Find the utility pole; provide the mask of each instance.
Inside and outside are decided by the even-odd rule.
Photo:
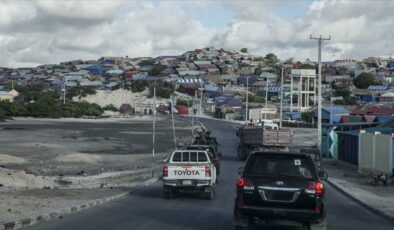
[[[202,106],[203,92],[204,88],[199,88],[201,92],[200,95],[200,99],[199,112],[200,118],[202,115]]]
[[[266,80],[266,86],[265,101],[265,108],[264,119],[266,120],[268,109],[268,75],[267,73]]]
[[[280,99],[280,122],[279,127],[282,128],[283,111],[283,86],[284,78],[283,80],[284,76],[284,68],[282,65],[281,70],[281,83],[280,96],[281,94]]]
[[[175,123],[174,119],[174,115],[173,111],[175,107],[174,96],[173,94],[171,97],[171,107],[172,123],[173,133],[174,143],[175,149],[177,149],[176,136]]]
[[[153,120],[153,129],[152,146],[152,177],[154,177],[155,160],[155,128],[156,122],[155,118],[156,114],[156,87],[154,87],[154,99]]]
[[[322,80],[321,73],[321,46],[323,42],[331,39],[331,36],[328,37],[330,38],[323,38],[320,34],[320,37],[312,37],[312,35],[310,35],[310,39],[313,40],[317,40],[318,44],[318,94],[317,98],[318,102],[318,122],[317,127],[318,125],[318,148],[320,156],[321,156],[322,133],[322,122],[321,117],[322,119],[322,113],[321,109],[322,107],[322,103],[321,98],[322,100],[321,84]]]
[[[249,77],[246,77],[247,86],[246,87],[246,102],[245,117],[245,122],[248,122],[248,94],[249,90],[248,89],[249,81]]]
[[[65,80],[63,83],[63,104],[65,104],[66,98],[66,89]]]

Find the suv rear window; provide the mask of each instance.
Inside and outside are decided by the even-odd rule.
[[[300,178],[313,179],[313,163],[307,159],[303,157],[291,157],[269,156],[258,155],[254,157],[251,163],[248,167],[247,173],[252,174],[266,176],[280,176],[278,175],[287,176]]]

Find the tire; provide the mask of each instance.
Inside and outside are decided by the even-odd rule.
[[[247,157],[246,153],[245,152],[245,148],[241,146],[238,146],[237,153],[238,159],[242,161],[245,161]]]
[[[167,192],[164,192],[164,196],[166,199],[170,199],[173,198],[173,192],[171,191]]]
[[[326,230],[327,226],[327,224],[325,220],[324,221],[317,223],[313,223],[309,224],[309,230]]]
[[[208,192],[204,192],[204,197],[209,200],[213,200],[215,195],[215,191],[213,187],[211,187]]]

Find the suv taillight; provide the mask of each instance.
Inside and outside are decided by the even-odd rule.
[[[324,191],[324,187],[322,183],[318,181],[316,182],[309,182],[306,187],[305,192],[310,194],[314,194],[318,197],[321,197],[323,195]]]
[[[210,177],[211,175],[211,168],[208,166],[206,166],[205,169],[205,175],[206,177]]]
[[[236,184],[237,188],[237,189],[252,190],[254,189],[254,185],[252,183],[249,179],[243,177],[239,177],[237,180]]]
[[[167,177],[168,175],[168,166],[164,166],[163,169],[163,177]]]

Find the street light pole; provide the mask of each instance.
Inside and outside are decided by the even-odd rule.
[[[322,132],[322,122],[321,117],[322,119],[322,113],[321,109],[322,107],[322,103],[321,99],[322,99],[321,85],[322,81],[321,72],[321,46],[323,42],[324,41],[329,40],[331,39],[331,35],[329,38],[323,38],[320,34],[320,37],[312,37],[312,35],[310,35],[310,39],[319,41],[318,42],[318,98],[317,96],[318,104],[318,149],[321,157]]]
[[[283,111],[283,84],[284,78],[283,80],[284,76],[284,68],[282,65],[281,70],[281,86],[280,95],[281,93],[280,100],[280,123],[279,127],[282,128]]]
[[[246,87],[246,102],[245,117],[245,122],[248,122],[248,113],[249,115],[248,108],[248,94],[249,90],[248,89],[249,81],[249,77],[246,77],[247,86]]]
[[[154,99],[153,120],[153,129],[152,146],[152,177],[154,177],[155,160],[155,128],[156,122],[155,118],[156,114],[156,87],[154,87]]]

